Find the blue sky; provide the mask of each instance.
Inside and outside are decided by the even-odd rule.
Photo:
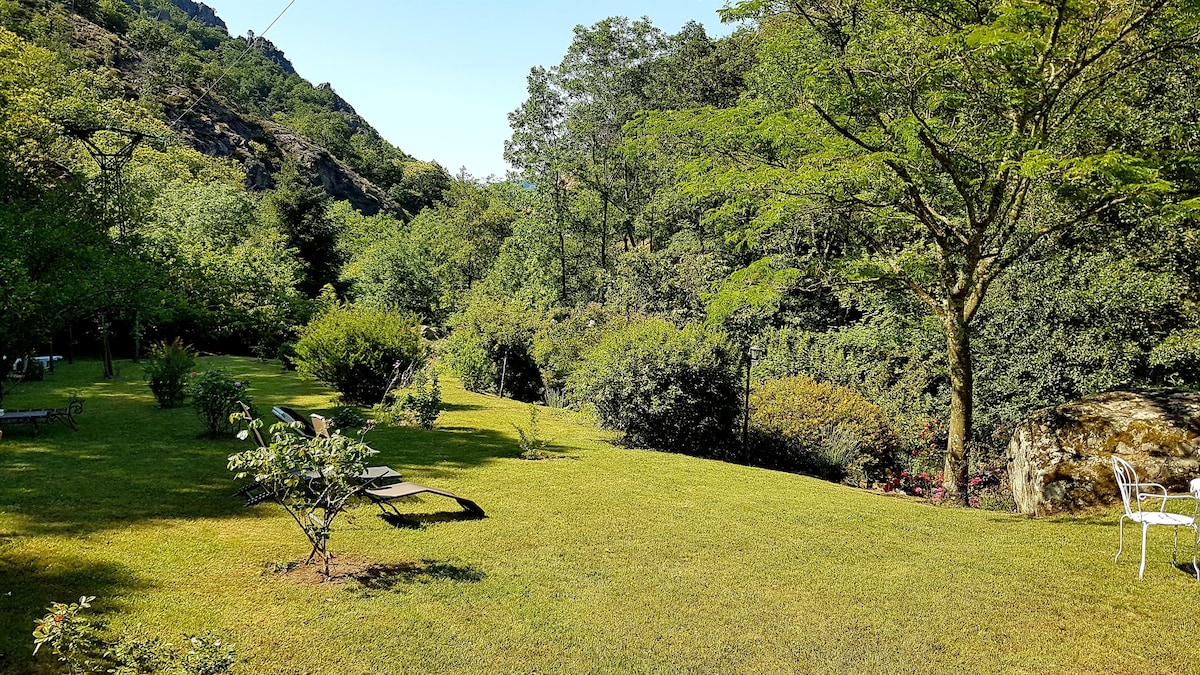
[[[413,0],[298,0],[266,36],[287,54],[301,75],[315,84],[327,82],[394,145],[421,160],[437,160],[454,174],[464,165],[475,177],[502,176],[508,168],[502,157],[503,143],[508,137],[507,115],[525,99],[525,78],[532,66],[559,64],[571,40],[574,25],[590,25],[608,16],[649,17],[658,28],[672,34],[690,19],[701,21],[712,35],[726,35],[730,29],[720,24],[716,14],[724,0],[602,0],[578,2],[567,0],[417,2]],[[205,0],[227,23],[232,34],[261,33],[289,2],[285,0]]]

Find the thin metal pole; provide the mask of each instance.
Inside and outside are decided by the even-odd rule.
[[[747,354],[746,361],[746,370],[745,389],[742,440],[744,450],[747,444],[750,391],[751,363],[751,357]]]

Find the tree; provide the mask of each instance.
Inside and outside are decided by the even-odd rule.
[[[896,0],[874,3],[747,0],[726,10],[726,18],[758,18],[763,59],[751,78],[755,95],[732,114],[714,113],[692,122],[708,149],[703,158],[768,198],[746,210],[744,200],[726,205],[749,216],[750,228],[767,228],[784,213],[843,225],[848,254],[837,268],[850,279],[899,285],[915,295],[938,317],[947,350],[952,393],[945,477],[948,496],[965,504],[973,409],[972,323],[990,285],[1039,241],[1051,239],[1131,205],[1172,194],[1172,165],[1186,148],[1162,125],[1138,126],[1138,112],[1125,105],[1135,91],[1147,110],[1163,107],[1152,83],[1163,76],[1195,82],[1195,67],[1178,60],[1195,54],[1198,15],[1173,0],[1072,3],[1042,1],[927,4]],[[1118,113],[1134,116],[1115,129],[1111,116]]]
[[[308,562],[320,557],[323,567],[323,576],[329,578],[332,556],[327,546],[334,522],[359,490],[358,477],[365,471],[367,458],[378,453],[364,443],[361,435],[356,439],[335,431],[328,436],[303,437],[296,428],[280,423],[270,428],[271,441],[257,448],[230,456],[228,466],[238,479],[250,477],[288,512],[312,546]],[[235,414],[232,418],[246,421],[257,436],[263,422],[243,414]],[[249,430],[238,434],[243,440],[249,436]]]

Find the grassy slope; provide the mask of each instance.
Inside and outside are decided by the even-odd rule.
[[[299,585],[264,572],[264,565],[302,557],[307,549],[282,510],[268,504],[245,511],[234,498],[224,458],[240,444],[198,440],[199,424],[189,409],[158,410],[130,364],[122,381],[90,384],[100,366],[83,362],[4,400],[8,408],[53,404],[75,386],[88,398],[79,432],[53,427],[34,440],[25,429],[6,429],[0,448],[0,673],[29,673],[32,620],[49,601],[96,593],[96,606],[117,626],[145,623],[172,639],[208,628],[236,636],[246,673],[451,673],[1138,672],[1194,672],[1199,583],[1169,565],[1169,534],[1154,531],[1146,581],[1137,582],[1136,531],[1131,552],[1114,564],[1115,517],[1030,520],[1001,514],[943,508],[856,491],[807,478],[669,454],[614,448],[597,431],[557,411],[543,411],[542,426],[564,458],[541,462],[520,461],[511,424],[528,422],[526,406],[445,387],[449,407],[435,432],[384,428],[371,436],[382,460],[411,479],[467,495],[489,511],[487,520],[457,520],[454,502],[434,497],[401,508],[425,516],[419,529],[393,529],[363,505],[333,538],[333,551],[394,566],[394,573],[373,584]],[[305,410],[328,406],[327,391],[249,360],[205,359],[250,379],[260,407],[283,403]]]

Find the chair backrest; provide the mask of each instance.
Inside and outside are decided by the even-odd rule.
[[[330,434],[329,427],[327,419],[320,415],[315,413],[310,416],[315,434],[320,437],[329,438]]]
[[[1132,515],[1134,511],[1140,511],[1141,501],[1138,497],[1138,477],[1133,467],[1129,462],[1114,455],[1112,459],[1113,470],[1126,514]]]
[[[299,432],[306,437],[309,438],[315,437],[316,433],[310,422],[296,411],[286,406],[277,406],[272,409],[272,413],[280,420],[288,424],[297,423],[300,425]]]

